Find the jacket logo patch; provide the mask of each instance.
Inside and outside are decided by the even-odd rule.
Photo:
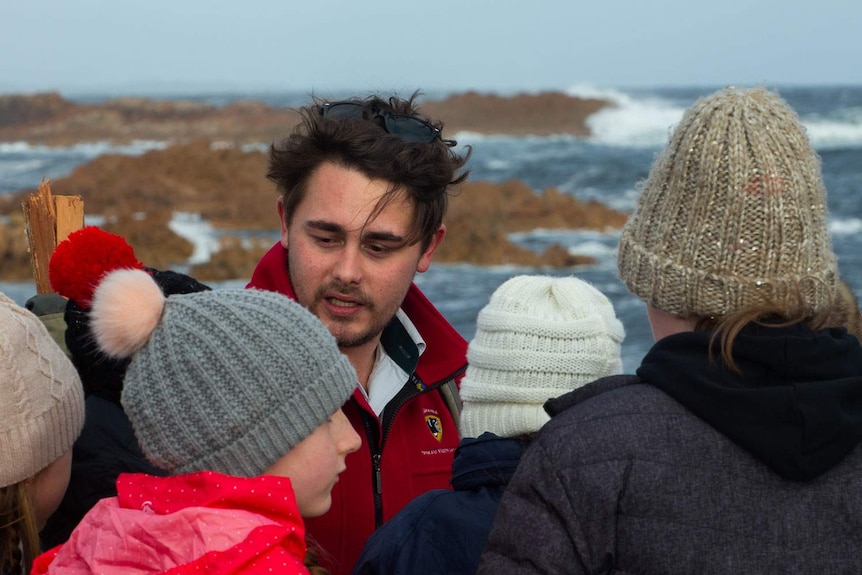
[[[430,431],[433,436],[438,442],[442,441],[443,434],[442,423],[440,418],[436,415],[425,415],[425,420],[428,427]]]

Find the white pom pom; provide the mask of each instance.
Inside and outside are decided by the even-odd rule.
[[[90,313],[90,324],[93,334],[100,349],[109,356],[116,358],[129,357],[144,346],[161,318],[165,303],[165,297],[157,284],[149,274],[139,269],[121,269],[106,275],[95,290]]]

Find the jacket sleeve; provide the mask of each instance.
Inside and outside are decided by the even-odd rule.
[[[570,494],[572,487],[555,466],[554,457],[549,457],[545,447],[534,443],[523,457],[503,497],[481,560],[479,575],[520,574],[555,574],[566,573],[577,574],[591,572],[585,567],[586,537]]]

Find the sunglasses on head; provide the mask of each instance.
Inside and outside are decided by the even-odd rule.
[[[439,138],[443,143],[450,147],[455,145],[454,140],[444,140],[440,129],[421,119],[414,116],[392,113],[386,110],[371,109],[372,118],[382,118],[385,131],[390,134],[397,136],[407,142],[429,143]],[[366,106],[362,103],[347,101],[342,102],[326,102],[318,108],[321,117],[329,119],[365,119]]]

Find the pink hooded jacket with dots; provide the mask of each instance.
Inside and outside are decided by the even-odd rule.
[[[91,573],[126,575],[206,573],[212,575],[272,573],[307,574],[304,559],[306,551],[305,530],[289,479],[271,476],[248,478],[235,477],[212,472],[200,472],[192,474],[168,477],[156,477],[143,474],[121,474],[117,482],[118,496],[101,500],[84,518],[74,531],[68,542],[37,557],[31,573],[38,575],[60,573],[65,575]]]

